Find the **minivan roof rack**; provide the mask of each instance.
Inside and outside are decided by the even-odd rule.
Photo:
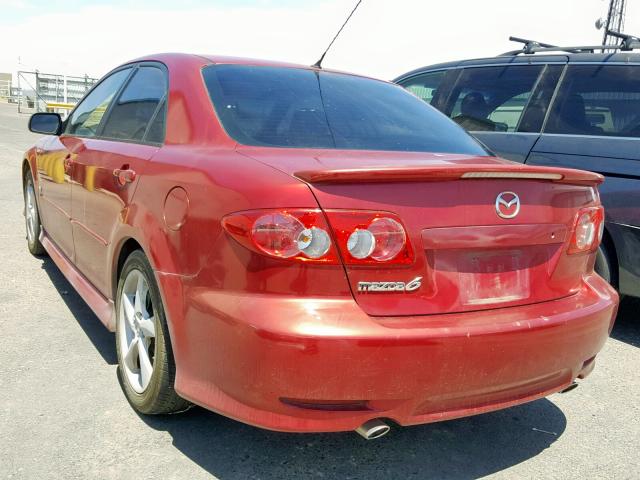
[[[636,49],[640,49],[640,37],[630,35],[616,31],[608,30],[608,34],[612,36],[616,37],[622,40],[621,44],[619,46],[622,51],[630,51]]]
[[[609,50],[631,51],[635,49],[640,49],[640,38],[630,35],[614,31],[609,31],[609,34],[622,40],[619,45],[598,45],[561,47],[533,40],[510,36],[508,40],[524,44],[521,49],[509,51],[502,54],[499,56],[515,56],[521,54],[534,54],[538,52],[554,52],[577,53],[595,53],[596,49],[604,51]]]

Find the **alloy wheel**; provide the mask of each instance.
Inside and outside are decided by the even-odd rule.
[[[125,279],[120,298],[118,322],[120,322],[117,341],[120,342],[120,349],[122,353],[121,366],[125,373],[126,379],[136,393],[141,394],[146,390],[152,378],[154,367],[156,336],[154,310],[148,283],[143,273],[139,270],[133,268]]]
[[[34,187],[32,182],[28,182],[27,185],[25,199],[25,210],[27,233],[28,240],[30,243],[34,243],[37,229],[38,227],[38,219]]]

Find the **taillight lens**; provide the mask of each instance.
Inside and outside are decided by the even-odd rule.
[[[251,232],[252,237],[257,247],[266,253],[275,256],[289,258],[299,253],[298,240],[305,228],[303,224],[294,217],[288,214],[277,213],[263,215],[256,219],[253,224]]]
[[[573,254],[585,252],[590,252],[595,250],[601,242],[604,228],[604,211],[602,206],[591,207],[580,209],[577,214],[567,254]]]
[[[347,238],[347,251],[354,259],[364,259],[370,256],[376,247],[376,240],[372,232],[367,229],[357,229]]]
[[[270,255],[288,258],[301,254],[312,259],[317,259],[326,255],[331,247],[331,242],[328,232],[323,228],[313,225],[306,226],[303,222],[291,214],[275,212],[263,215],[257,218],[253,224],[251,234],[253,240],[258,248]]]
[[[273,211],[258,211],[242,212],[226,216],[222,223],[225,229],[247,248],[273,257],[327,263],[338,263],[338,257],[333,247],[324,216],[320,210],[277,210]]]
[[[405,246],[406,242],[406,235],[403,226],[398,222],[386,216],[381,218],[375,218],[371,223],[368,229],[373,235],[375,239],[375,247],[370,256],[377,261],[386,261],[391,260],[399,254]]]
[[[338,247],[346,264],[354,265],[404,264],[413,263],[413,253],[405,230],[400,220],[396,215],[386,212],[328,210],[326,213],[334,233]]]
[[[225,217],[222,222],[224,229],[244,246],[256,252],[277,258],[335,264],[340,261],[323,213],[319,210],[296,209],[284,210],[261,210],[235,213]],[[326,212],[339,250],[345,263],[352,264],[378,265],[382,263],[389,264],[408,264],[413,262],[413,254],[404,227],[396,215],[385,212],[331,210]]]

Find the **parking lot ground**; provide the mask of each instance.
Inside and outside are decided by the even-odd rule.
[[[15,105],[0,104],[0,262],[0,326],[2,334],[0,349],[0,479],[254,479],[368,479],[443,478],[466,479],[485,477],[501,479],[640,479],[640,301],[625,301],[610,340],[600,355],[594,372],[577,390],[506,410],[464,419],[408,428],[395,428],[383,439],[367,442],[354,433],[326,434],[286,434],[260,430],[197,408],[174,416],[140,417],[128,405],[116,379],[116,359],[113,335],[105,329],[48,258],[33,258],[26,249],[20,174],[21,154],[36,137],[26,131],[28,116],[17,114]]]

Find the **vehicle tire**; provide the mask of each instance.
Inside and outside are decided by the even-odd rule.
[[[40,240],[40,235],[42,230],[36,196],[36,192],[32,175],[29,170],[25,176],[24,187],[24,210],[28,248],[31,254],[38,256],[45,254],[45,250]]]
[[[138,412],[146,414],[159,414],[172,413],[185,410],[190,407],[190,403],[177,395],[174,389],[175,367],[167,325],[162,302],[152,269],[143,251],[136,250],[126,259],[119,278],[115,305],[116,313],[116,345],[120,383],[128,400]]]
[[[612,274],[611,263],[607,251],[601,244],[598,248],[596,255],[596,259],[594,268],[596,272],[604,279],[609,283],[612,284]]]

